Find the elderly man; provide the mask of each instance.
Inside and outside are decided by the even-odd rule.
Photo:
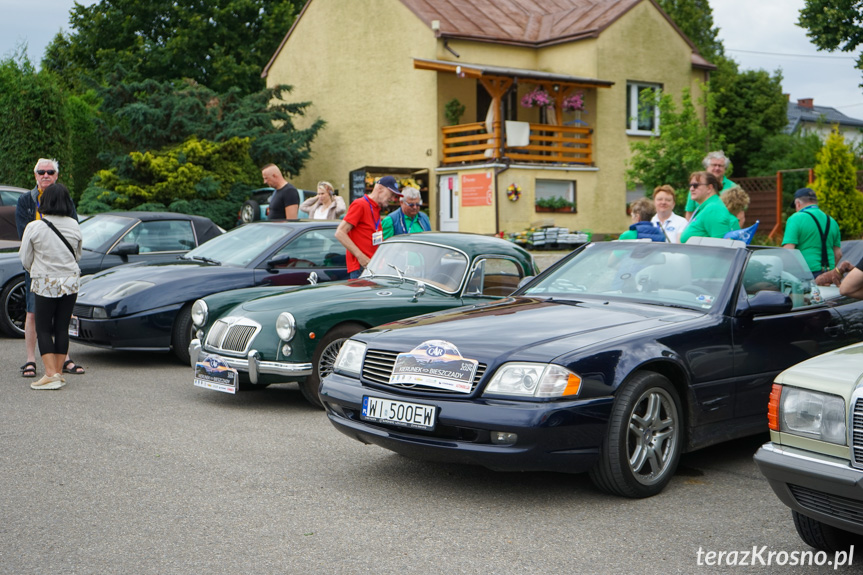
[[[705,170],[714,175],[720,183],[721,186],[717,193],[724,191],[736,184],[725,176],[726,171],[730,164],[730,159],[726,157],[722,150],[709,152],[702,161]],[[690,193],[685,208],[685,216],[688,221],[690,219],[697,206]]]
[[[396,235],[416,233],[431,230],[429,217],[420,210],[422,203],[421,195],[418,189],[410,187],[401,189],[400,207],[384,218],[382,222],[383,234],[383,240]]]
[[[824,272],[832,270],[842,257],[839,225],[834,219],[819,209],[817,195],[811,188],[800,188],[795,193],[794,205],[796,212],[788,218],[782,242],[784,248],[797,249],[801,252],[810,270],[816,276]]]
[[[44,189],[56,182],[59,176],[59,165],[57,161],[52,159],[40,158],[34,168],[36,187],[29,192],[20,196],[16,206],[16,226],[19,239],[23,236],[24,230],[31,221],[41,218],[39,207]],[[35,355],[37,341],[35,325],[35,296],[30,290],[30,275],[25,271],[24,283],[26,307],[24,335],[25,335],[26,363],[20,368],[22,377],[35,378],[37,374],[36,370]],[[84,374],[84,369],[73,362],[67,354],[63,366],[63,373]],[[73,215],[77,220],[77,212]]]
[[[358,278],[383,240],[383,235],[380,212],[392,200],[401,197],[397,182],[393,176],[383,176],[375,185],[372,192],[351,203],[344,218],[337,228],[335,236],[346,249],[347,270],[351,279]]]
[[[265,184],[275,189],[275,191],[271,197],[269,205],[268,220],[292,220],[297,219],[300,202],[297,188],[285,180],[279,168],[274,164],[268,164],[262,170],[262,177]]]

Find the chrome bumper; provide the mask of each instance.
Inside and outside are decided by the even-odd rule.
[[[190,343],[189,348],[190,362],[193,369],[197,363],[203,361],[208,355],[220,358],[225,364],[239,372],[247,373],[252,384],[258,383],[260,373],[285,376],[289,380],[293,378],[311,375],[313,371],[312,363],[295,363],[264,361],[260,361],[260,355],[257,350],[250,350],[245,359],[217,354],[204,351],[198,338],[194,338]]]

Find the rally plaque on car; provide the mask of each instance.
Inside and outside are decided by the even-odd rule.
[[[452,343],[441,340],[428,340],[407,353],[401,353],[397,357],[388,383],[396,385],[421,385],[461,393],[471,393],[473,386],[473,381],[478,365],[478,360],[464,358],[456,347]]]
[[[238,387],[238,374],[237,370],[226,365],[222,359],[213,355],[209,355],[201,362],[197,362],[195,368],[194,385],[200,387],[226,393],[235,394]]]

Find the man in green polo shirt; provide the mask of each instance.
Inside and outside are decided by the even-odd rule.
[[[727,158],[722,150],[719,150],[708,153],[703,160],[703,165],[705,169],[716,177],[721,183],[721,188],[716,192],[720,193],[736,185],[733,181],[724,176],[731,161]],[[690,194],[687,199],[685,207],[685,217],[691,220],[691,214],[695,211],[696,203]]]
[[[816,276],[822,272],[832,270],[842,257],[840,245],[840,229],[836,221],[819,209],[817,195],[811,188],[801,188],[795,192],[794,206],[797,213],[790,216],[787,221],[782,243],[784,248],[797,249],[801,252],[810,270]]]
[[[704,237],[723,238],[729,231],[740,229],[738,219],[728,211],[718,194],[719,181],[711,172],[696,172],[691,174],[689,187],[691,196],[696,203],[696,207],[689,223],[680,236],[681,243],[686,243],[689,238],[697,236]]]
[[[385,240],[395,235],[417,233],[431,230],[429,217],[420,210],[422,203],[421,195],[418,189],[410,187],[406,187],[401,189],[400,207],[382,220],[383,239]]]

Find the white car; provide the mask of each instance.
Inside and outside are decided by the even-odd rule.
[[[863,344],[856,344],[817,356],[790,367],[776,377],[769,403],[768,415],[771,441],[762,446],[755,455],[756,464],[782,502],[791,508],[795,526],[799,535],[808,545],[827,551],[838,551],[863,542],[863,385]]]

